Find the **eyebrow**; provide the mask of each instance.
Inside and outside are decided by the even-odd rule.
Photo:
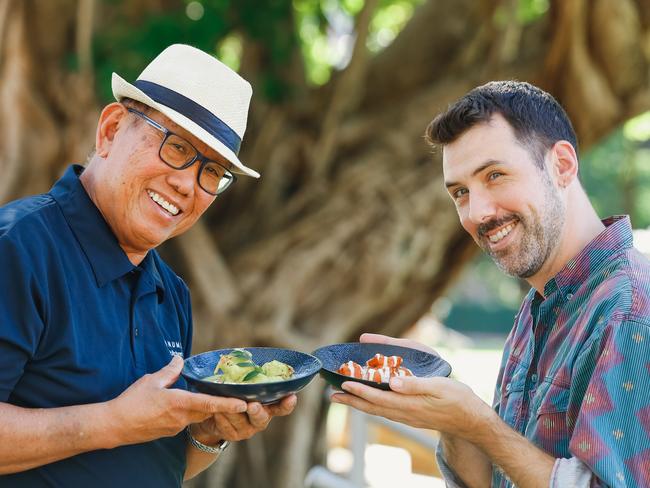
[[[488,159],[480,165],[472,172],[471,176],[475,176],[483,171],[489,167],[498,164],[503,164],[501,160]],[[460,185],[460,183],[451,181],[452,182],[446,181],[445,183],[445,187],[448,188]]]

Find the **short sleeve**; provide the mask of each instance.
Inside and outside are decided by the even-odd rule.
[[[587,384],[577,416],[569,447],[572,454],[589,467],[596,478],[592,483],[598,486],[650,486],[650,385],[650,326],[645,323],[627,321],[605,328],[600,337],[592,342],[580,355],[574,367],[573,378],[583,379]]]
[[[34,355],[44,328],[43,300],[38,288],[31,260],[20,244],[5,234],[0,240],[0,306],[0,402],[6,402],[23,374],[26,365]]]

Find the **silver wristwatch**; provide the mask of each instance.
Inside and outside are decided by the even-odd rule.
[[[227,448],[230,442],[226,440],[222,440],[218,442],[215,446],[209,446],[204,444],[200,442],[194,438],[191,432],[189,424],[186,428],[186,434],[189,441],[191,445],[197,449],[211,454],[215,454],[219,455]]]

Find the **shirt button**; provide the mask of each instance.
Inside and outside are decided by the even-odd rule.
[[[568,293],[566,296],[567,300],[571,300],[572,299],[574,295],[572,293]]]
[[[532,383],[536,383],[538,379],[538,375],[534,373],[534,374],[531,375],[531,379],[530,377]]]
[[[511,389],[511,383],[507,383],[506,386],[506,390],[508,393]]]
[[[136,337],[139,335],[139,331],[138,328],[135,328],[134,333]]]

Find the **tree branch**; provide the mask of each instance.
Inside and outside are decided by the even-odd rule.
[[[217,246],[206,229],[204,221],[198,221],[190,230],[178,237],[176,241],[189,270],[189,277],[193,285],[193,293],[199,297],[206,308],[215,314],[224,314],[236,307],[241,302],[241,296],[235,280],[230,271]]]
[[[1,0],[0,3],[0,52],[2,52],[4,48],[5,38],[7,25],[8,13],[14,2],[15,4],[15,0]]]
[[[349,64],[336,83],[334,88],[332,97],[320,131],[320,136],[316,142],[312,155],[312,163],[313,173],[316,179],[320,179],[326,175],[332,162],[339,133],[338,128],[343,118],[357,107],[360,101],[362,85],[361,81],[364,77],[367,69],[368,53],[366,43],[371,19],[379,0],[366,0],[364,6],[359,15],[356,30],[356,38],[351,59]]]
[[[92,51],[92,40],[95,4],[95,0],[79,0],[77,11],[76,44],[76,48],[79,61],[79,66],[82,76],[88,80],[92,79],[93,68]]]

